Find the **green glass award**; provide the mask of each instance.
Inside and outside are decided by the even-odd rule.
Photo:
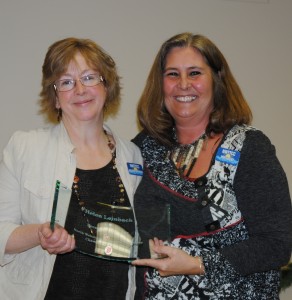
[[[172,235],[171,232],[171,208],[169,204],[161,203],[158,200],[154,207],[150,207],[146,205],[141,205],[135,208],[135,212],[137,220],[137,223],[141,244],[139,248],[139,258],[164,258],[161,256],[156,254],[152,251],[153,243],[153,238],[156,238],[163,242],[166,246],[171,240]]]
[[[151,238],[155,237],[165,240],[169,240],[170,234],[170,211],[167,206],[162,210],[152,209],[148,209],[147,214],[144,213],[146,219],[148,214],[151,215],[151,222],[142,230],[142,235],[148,239],[141,240],[135,220],[135,213],[131,207],[111,205],[98,201],[90,207],[84,207],[78,210],[78,215],[73,217],[77,218],[72,228],[66,228],[70,234],[74,234],[76,242],[76,246],[75,250],[84,254],[107,260],[120,261],[131,261],[139,257],[140,248],[144,245],[149,249],[149,243],[148,236]],[[65,225],[66,212],[60,204],[60,200],[69,192],[71,193],[71,189],[66,188],[59,180],[56,184],[51,220],[51,228],[53,229],[56,223],[62,220]],[[138,215],[143,215],[142,211],[137,211]]]
[[[123,260],[130,261],[137,258],[138,247],[139,243],[135,223],[133,211],[131,207],[109,205],[104,203],[96,202],[94,210],[85,209],[83,213],[86,219],[86,225],[80,228],[74,227],[74,234],[76,241],[76,250],[85,254],[111,260]]]

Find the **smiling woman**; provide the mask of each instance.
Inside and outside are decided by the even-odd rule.
[[[93,41],[86,39],[68,38],[56,42],[49,47],[43,66],[42,90],[40,94],[41,113],[53,124],[47,128],[15,133],[5,148],[0,168],[0,292],[2,299],[122,299],[133,299],[135,291],[134,268],[125,263],[136,254],[138,236],[132,206],[134,193],[140,181],[142,170],[142,159],[139,149],[133,143],[121,139],[104,124],[104,112],[120,102],[120,85],[115,63],[109,55]],[[126,256],[120,257],[121,242],[112,243],[112,238],[122,231],[129,240]],[[106,238],[100,228],[115,228],[113,233],[107,233]],[[129,163],[140,171],[133,173]]]
[[[142,132],[135,137],[134,142],[141,148],[145,169],[143,178],[135,193],[134,202],[139,231],[145,246],[150,238],[151,249],[142,246],[139,257],[144,258],[134,261],[134,265],[147,267],[137,272],[145,281],[145,285],[138,288],[145,299],[246,299],[279,299],[279,288],[280,268],[287,263],[290,257],[292,245],[292,211],[288,185],[285,174],[276,156],[274,147],[264,133],[250,125],[252,117],[251,111],[223,55],[215,45],[206,36],[183,33],[172,37],[162,44],[153,64],[138,105],[138,116]],[[162,215],[164,206],[169,208],[170,237],[166,240],[159,240],[158,232],[146,230],[155,222],[149,208],[156,208]]]

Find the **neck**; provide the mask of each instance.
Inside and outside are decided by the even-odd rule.
[[[99,144],[103,144],[107,140],[105,136],[104,131],[102,124],[91,123],[83,122],[79,124],[73,124],[64,120],[63,121],[64,125],[67,131],[71,141],[76,148],[88,146],[89,147],[95,147]]]
[[[206,126],[204,125],[192,126],[186,127],[188,126],[181,126],[177,125],[175,128],[178,141],[181,144],[189,144],[195,141],[202,136],[202,135],[205,131]]]

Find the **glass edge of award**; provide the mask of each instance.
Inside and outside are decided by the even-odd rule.
[[[138,257],[123,257],[109,256],[100,254],[85,252],[87,251],[83,251],[77,248],[75,248],[75,252],[76,251],[85,255],[100,259],[109,261],[118,262],[123,262],[131,264],[134,260],[139,259]]]
[[[162,239],[164,247],[165,246],[169,246],[171,242],[172,238],[171,237],[171,206],[170,204],[166,204],[165,206],[166,220],[166,227],[167,225],[166,235],[164,239]],[[169,257],[167,255],[159,254],[155,253],[152,248],[154,245],[154,244],[153,240],[149,240],[149,244],[150,258],[153,259],[161,259]],[[159,237],[158,238],[159,240]]]
[[[50,227],[53,232],[54,230],[54,228],[56,219],[57,207],[59,192],[61,182],[58,180],[56,180],[54,196],[52,210],[50,223]]]

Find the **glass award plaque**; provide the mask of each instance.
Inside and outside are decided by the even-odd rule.
[[[87,209],[83,212],[86,219],[86,225],[78,227],[78,224],[74,229],[74,236],[76,240],[76,251],[82,252],[82,253],[101,258],[113,260],[123,260],[130,261],[137,258],[137,249],[138,245],[137,232],[135,235],[135,224],[133,212],[131,207],[109,205],[104,203],[96,202],[94,206],[94,210]]]
[[[76,242],[76,246],[75,250],[84,254],[110,260],[121,260],[130,261],[137,258],[137,250],[139,243],[134,218],[133,211],[131,207],[109,205],[101,202],[95,202],[94,207],[82,208],[78,207],[74,217],[74,225],[67,228],[65,224],[65,229],[71,234],[73,234]],[[62,201],[63,198],[69,191],[71,195],[71,189],[66,188],[59,180],[56,184],[50,225],[53,231],[55,223],[67,224],[66,217],[68,206],[64,208]]]
[[[141,242],[139,249],[139,258],[163,258],[162,256],[158,255],[152,251],[153,243],[153,239],[156,238],[163,242],[164,246],[165,245],[169,244],[172,238],[171,231],[171,208],[169,204],[159,203],[159,200],[154,207],[150,207],[145,204],[135,208],[135,214],[136,216],[139,235]]]
[[[149,239],[142,241],[138,233],[137,223],[136,225],[132,207],[111,205],[100,202],[96,202],[90,207],[84,207],[81,211],[79,207],[74,220],[74,226],[65,228],[71,234],[73,234],[76,241],[76,246],[75,250],[84,254],[107,260],[120,261],[125,261],[130,262],[138,258],[142,245],[146,246],[149,251]],[[146,227],[142,233],[146,232],[152,235],[151,238],[155,237],[165,240],[169,240],[170,229],[169,208],[163,211],[154,209],[147,211],[146,218],[149,213],[151,216],[151,222],[146,223]],[[69,191],[71,194],[71,190],[67,188],[57,180],[51,220],[51,228],[53,229],[55,224],[64,219],[64,209],[60,204],[60,199]],[[143,214],[142,210],[139,215]]]

